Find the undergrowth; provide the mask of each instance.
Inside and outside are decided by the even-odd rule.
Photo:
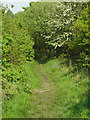
[[[28,113],[28,108],[30,112],[32,111],[31,107],[32,97],[32,92],[34,88],[38,88],[40,85],[40,76],[37,71],[36,64],[36,62],[27,62],[23,65],[18,67],[19,68],[14,68],[15,66],[10,67],[8,70],[9,71],[4,71],[4,68],[3,70],[2,68],[3,72],[2,73],[4,81],[2,88],[3,86],[3,111],[2,115],[3,113],[3,118],[23,118],[27,117]]]
[[[53,95],[51,102],[50,103],[50,110],[46,110],[49,111],[51,112],[49,113],[48,111],[47,116],[51,115],[50,116],[53,118],[88,118],[88,82],[89,78],[88,78],[87,74],[84,74],[83,71],[78,71],[78,74],[75,70],[75,66],[72,67],[72,70],[70,74],[69,72],[69,68],[66,59],[53,59],[44,64],[40,64],[40,66],[46,76],[47,76],[52,88],[55,88],[51,91]],[[34,103],[36,98],[33,97],[35,97],[33,93],[34,93],[34,89],[43,89],[42,86],[42,77],[39,72],[37,68],[38,67],[36,62],[35,61],[33,62],[27,62],[23,65],[18,67],[17,69],[13,67],[12,67],[8,70],[6,75],[8,75],[7,78],[10,81],[6,81],[3,86],[4,87],[5,85],[5,90],[3,87],[3,118],[25,118],[33,116],[36,113],[40,114],[36,108]],[[40,116],[44,118],[45,116],[46,111],[45,112],[43,108]],[[5,75],[4,71],[3,69],[3,74]],[[48,101],[44,101],[47,103],[48,103]],[[42,99],[44,98],[39,98]]]
[[[53,98],[52,102],[52,113],[55,113],[51,115],[53,116],[51,117],[58,118],[88,118],[89,113],[88,112],[88,79],[89,81],[87,74],[86,74],[81,71],[78,72],[78,74],[75,70],[75,66],[72,67],[72,70],[70,74],[69,71],[69,67],[68,67],[66,59],[62,59],[56,59],[49,61],[45,64],[43,65],[42,63],[41,66],[42,68],[48,77],[48,78],[52,84],[52,87],[56,87],[55,88],[53,91],[54,100]]]

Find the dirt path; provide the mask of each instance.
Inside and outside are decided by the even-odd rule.
[[[50,104],[53,98],[53,91],[52,93],[53,89],[50,84],[50,80],[49,82],[48,78],[44,73],[39,64],[37,64],[37,68],[40,75],[41,75],[43,83],[42,81],[42,89],[34,89],[34,102],[36,109],[35,107],[36,110],[34,111],[36,111],[33,115],[34,118],[48,118],[53,117],[51,115]]]

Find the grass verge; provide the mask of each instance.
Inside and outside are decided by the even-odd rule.
[[[18,68],[22,67],[21,68],[22,72],[22,76],[21,74],[22,77],[24,73],[24,77],[23,80],[24,78],[26,79],[22,81],[22,78],[15,82],[12,82],[12,85],[11,83],[11,81],[8,87],[10,94],[13,91],[14,93],[14,96],[9,98],[8,96],[6,100],[5,97],[2,102],[3,102],[3,107],[2,105],[3,109],[2,116],[4,118],[26,118],[28,115],[28,111],[33,114],[32,101],[33,103],[32,97],[33,89],[36,88],[40,88],[41,84],[41,77],[38,73],[37,69],[36,62],[28,62],[23,65]],[[16,91],[13,90],[15,86],[17,85],[18,86],[18,90],[16,90],[17,88],[14,90]],[[10,87],[12,86],[12,90],[11,88],[9,90],[9,87]],[[9,83],[9,81],[7,81],[6,84]],[[6,91],[5,93],[7,93],[7,88]],[[11,72],[12,70],[10,70],[10,74]],[[14,73],[15,71],[15,70],[13,71]],[[18,76],[20,75],[19,73]],[[16,81],[16,76],[15,79]],[[18,71],[17,69],[16,71]]]
[[[26,83],[25,85],[21,85],[22,81],[17,84],[20,86],[20,90],[22,91],[17,91],[17,92],[14,97],[10,98],[12,99],[7,99],[3,100],[3,118],[39,118],[37,117],[42,118],[88,118],[88,76],[86,75],[82,72],[75,72],[75,67],[72,67],[72,70],[70,74],[69,71],[69,66],[68,68],[66,59],[53,59],[55,60],[51,60],[44,64],[40,64],[40,67],[42,71],[42,75],[41,75],[36,62],[31,62],[33,63],[28,62],[26,63],[22,66],[22,70],[25,72],[27,79],[25,82]],[[48,83],[46,84],[45,85],[45,87],[49,83],[50,83],[50,87],[51,93],[45,93],[42,91],[44,90],[42,83],[43,85],[43,79],[44,81],[45,84],[45,80],[46,76],[48,80]],[[37,91],[39,90],[38,94],[34,93],[35,88]],[[28,92],[29,90],[30,88],[30,92]],[[48,88],[49,90],[49,87],[47,87]],[[39,93],[42,92],[44,93]],[[35,103],[36,101],[36,105]]]
[[[49,61],[45,64],[41,64],[41,66],[44,72],[52,84],[52,87],[55,88],[52,92],[53,92],[53,97],[54,99],[52,101],[51,110],[52,114],[51,112],[53,118],[88,118],[88,79],[89,81],[88,76],[81,72],[77,73],[75,71],[75,67],[72,67],[72,70],[70,74],[69,71],[69,66],[68,68],[66,59],[54,59]]]

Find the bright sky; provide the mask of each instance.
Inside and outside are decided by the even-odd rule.
[[[32,1],[38,1],[36,0],[0,0],[1,2],[1,4],[5,5],[3,6],[8,5],[8,7],[14,12],[12,13],[16,13],[20,11],[23,11],[22,7],[26,7],[30,5],[28,4]],[[12,10],[11,7],[12,3],[14,6],[14,8]]]

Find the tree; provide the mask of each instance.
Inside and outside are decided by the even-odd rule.
[[[90,46],[90,43],[89,38],[90,40],[89,33],[89,21],[88,23],[89,19],[89,7],[87,2],[86,4],[85,2],[84,7],[80,15],[80,16],[77,17],[77,21],[74,22],[73,29],[74,29],[73,32],[73,38],[71,42],[69,44],[68,42],[69,49],[68,47],[69,51],[71,51],[74,55],[75,57],[74,58],[76,57],[77,62],[80,63],[80,66],[85,66],[90,67],[90,48],[89,50]]]
[[[14,5],[11,5],[12,11],[13,12]]]
[[[11,5],[11,8],[15,7],[13,6],[15,5]]]
[[[48,13],[49,15],[49,12],[52,8],[52,3],[43,3],[35,2],[31,2],[30,5],[30,7],[26,8],[25,12],[24,13],[24,20],[29,33],[33,39],[33,40],[35,43],[34,45],[35,57],[37,60],[41,60],[45,58],[46,57],[50,57],[51,49],[53,49],[53,46],[50,46],[44,42],[46,41],[45,39],[42,35],[44,34],[42,33],[45,33],[47,26],[46,22],[45,22],[48,17],[49,19]],[[54,51],[53,52],[54,54]]]
[[[82,6],[82,3],[81,5],[77,3],[53,3],[52,6],[52,10],[49,14],[49,16],[46,22],[47,26],[48,26],[44,34],[42,35],[45,37],[46,41],[46,43],[50,44],[48,45],[53,45],[55,48],[60,47],[64,45],[69,41],[70,41],[71,37],[72,37],[72,33],[73,27],[72,28],[73,22],[76,18],[80,12],[80,10]],[[77,11],[78,8],[78,13]]]

